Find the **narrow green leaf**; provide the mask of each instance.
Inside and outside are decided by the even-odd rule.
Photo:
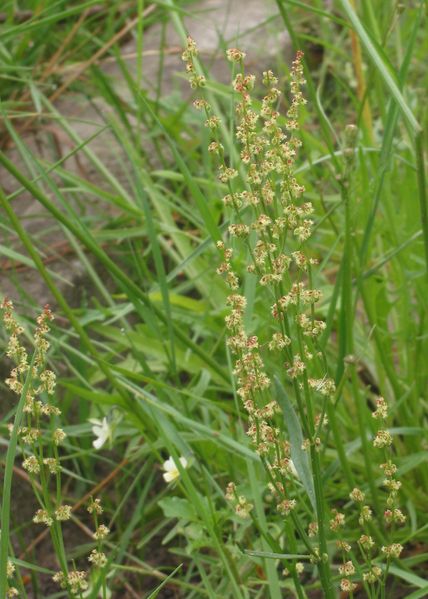
[[[416,575],[411,572],[402,569],[392,564],[389,569],[390,573],[421,589],[427,587],[427,580]]]
[[[348,0],[340,0],[345,11],[369,56],[377,68],[380,74],[392,95],[398,104],[414,134],[419,134],[422,130],[408,104],[402,94],[397,84],[376,48],[375,44],[365,28]]]
[[[407,594],[407,599],[423,599],[427,597],[428,597],[428,585],[425,585],[425,586],[414,592],[408,595]]]
[[[166,579],[146,598],[149,599],[155,599],[164,586],[166,585],[171,578],[173,578],[178,571],[182,567],[181,563],[170,575],[168,575]]]
[[[246,550],[245,553],[246,554],[253,557],[260,557],[272,559],[305,559],[309,560],[311,556],[310,555],[302,554],[275,553],[275,552],[254,551]]]
[[[173,153],[178,166],[182,173],[203,219],[208,232],[210,233],[212,240],[217,241],[221,239],[220,231],[212,216],[209,206],[205,196],[201,191],[176,147],[174,142],[152,109],[150,104],[144,96],[140,93],[139,98],[146,109],[151,115],[157,126],[161,129],[169,144]]]

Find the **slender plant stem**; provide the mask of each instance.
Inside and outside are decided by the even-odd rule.
[[[415,136],[415,145],[417,169],[418,194],[420,209],[420,215],[423,234],[424,246],[426,265],[426,274],[428,280],[428,202],[426,184],[423,141],[425,132],[421,131]]]

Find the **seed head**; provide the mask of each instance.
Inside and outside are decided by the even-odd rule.
[[[49,527],[53,525],[53,520],[52,518],[47,511],[48,510],[40,509],[39,508],[33,518],[33,522],[36,523],[40,524],[44,524]]]
[[[62,505],[55,510],[55,516],[57,521],[66,521],[70,519],[71,517],[72,507],[69,505]]]
[[[346,592],[350,593],[354,591],[357,587],[357,585],[349,580],[350,579],[343,578],[345,579],[341,579],[340,586],[340,587],[343,592]]]
[[[235,511],[238,516],[242,518],[248,518],[253,508],[253,505],[249,502],[247,500],[244,496],[239,496],[238,501],[235,507]]]
[[[58,446],[64,441],[66,437],[66,433],[60,428],[59,428],[55,430],[53,434],[53,440],[55,445]]]
[[[30,473],[31,474],[38,474],[40,471],[40,465],[38,460],[35,455],[31,455],[24,460],[22,464],[23,469]]]
[[[351,551],[351,545],[345,541],[341,540],[337,540],[336,543],[337,548],[342,550],[343,552],[348,553]]]
[[[292,499],[286,499],[284,500],[278,504],[277,508],[280,514],[288,516],[292,510],[296,507],[297,503],[296,500]]]
[[[381,419],[383,420],[387,418],[388,412],[388,408],[385,400],[383,397],[379,397],[376,401],[376,410],[372,413],[372,417],[376,419]]]
[[[103,508],[101,504],[101,500],[98,498],[94,499],[91,499],[90,503],[87,509],[87,511],[91,514],[95,514],[99,515],[103,513]]]
[[[354,488],[350,494],[350,498],[355,502],[360,502],[360,503],[364,502],[365,498],[365,494],[359,489],[358,488]]]
[[[58,460],[54,458],[45,458],[43,459],[43,463],[47,468],[49,473],[52,474],[57,474],[61,472],[62,468]]]
[[[235,483],[231,482],[229,482],[226,488],[225,497],[228,501],[233,501],[236,497],[236,487]]]
[[[371,508],[367,505],[362,505],[359,520],[360,525],[362,525],[366,522],[370,521],[372,518],[372,512]]]
[[[228,60],[231,62],[240,62],[245,58],[246,54],[242,51],[236,48],[231,48],[226,51],[226,55]]]
[[[7,573],[7,578],[12,578],[15,572],[15,565],[11,562],[13,561],[8,560],[7,565],[7,570],[6,575]]]
[[[355,572],[355,568],[352,562],[350,560],[339,566],[339,574],[343,576],[351,576],[356,573]]]
[[[333,531],[337,531],[337,530],[345,525],[345,516],[344,514],[337,511],[338,510],[333,510],[334,517],[330,520],[329,525],[330,523],[330,529]]]
[[[196,42],[189,36],[188,36],[186,41],[186,45],[185,49],[182,54],[182,59],[184,62],[188,61],[192,61],[194,57],[198,56],[198,50],[196,44]]]
[[[384,472],[386,476],[391,477],[395,475],[397,471],[397,467],[390,459],[388,462],[380,465],[380,467]]]
[[[373,566],[368,572],[363,574],[363,578],[367,583],[372,584],[374,583],[381,578],[382,574],[382,569],[378,566]]]
[[[74,570],[68,574],[67,582],[70,587],[72,593],[76,594],[83,591],[87,590],[89,586],[87,580],[86,581],[87,576],[87,572],[83,571],[78,571]]]
[[[359,542],[365,551],[369,551],[373,548],[375,543],[374,542],[371,536],[366,535],[362,535],[359,539]]]
[[[101,523],[93,534],[93,538],[97,540],[102,540],[106,538],[110,532],[109,528]]]
[[[398,543],[394,543],[388,546],[383,546],[381,549],[382,552],[388,559],[397,558],[399,557],[403,549],[402,545]]]
[[[374,447],[378,448],[382,448],[391,446],[392,442],[392,437],[388,430],[379,430],[376,435],[373,441],[373,443]]]
[[[107,557],[104,553],[94,549],[91,553],[88,558],[88,561],[92,563],[95,567],[102,568],[106,565],[107,561]]]

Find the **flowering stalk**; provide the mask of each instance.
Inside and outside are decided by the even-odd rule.
[[[386,583],[391,560],[399,558],[403,548],[401,544],[395,542],[381,546],[380,551],[370,533],[370,527],[373,517],[373,512],[370,506],[366,502],[366,494],[360,489],[356,487],[351,492],[349,496],[351,500],[359,509],[358,522],[362,529],[362,533],[358,540],[358,544],[364,563],[363,582],[368,596],[374,599],[380,596],[385,598]],[[391,536],[393,535],[394,527],[405,523],[406,517],[398,506],[398,495],[401,483],[395,476],[398,468],[391,459],[392,436],[384,426],[388,413],[387,403],[383,397],[377,397],[376,402],[376,408],[372,413],[372,417],[381,423],[373,439],[373,447],[383,451],[385,462],[379,465],[385,477],[382,485],[387,489],[386,508],[383,513],[383,521]],[[341,583],[341,589],[350,592],[355,588],[355,584],[348,579],[342,578]],[[383,570],[380,566],[380,560],[386,558],[386,564]],[[350,544],[347,551],[351,550]]]
[[[19,444],[23,457],[22,468],[27,472],[35,495],[40,505],[33,518],[33,522],[44,524],[49,527],[53,544],[63,572],[67,574],[67,564],[61,528],[61,522],[69,519],[71,515],[71,506],[61,504],[61,481],[60,477],[61,467],[57,448],[63,441],[66,435],[62,429],[56,427],[55,420],[60,413],[58,408],[43,399],[52,395],[55,389],[55,374],[45,366],[47,353],[49,346],[46,336],[49,331],[48,323],[54,318],[47,305],[38,317],[34,338],[34,354],[30,364],[27,352],[19,340],[23,330],[15,320],[12,302],[6,299],[2,304],[4,326],[10,335],[6,355],[16,363],[6,383],[13,392],[21,396],[14,425],[10,425],[12,447]],[[52,500],[50,490],[50,479],[55,476],[56,500]],[[43,427],[43,419],[48,419],[49,423],[44,432]]]
[[[4,326],[10,336],[5,354],[16,363],[5,383],[11,390],[20,396],[14,424],[9,426],[11,435],[7,454],[2,503],[2,530],[0,550],[0,597],[16,597],[18,590],[8,582],[14,575],[14,565],[7,559],[9,544],[10,491],[15,454],[19,444],[23,458],[22,467],[28,474],[34,494],[40,505],[33,518],[33,522],[48,527],[60,569],[52,578],[71,597],[80,596],[88,589],[87,571],[68,567],[62,532],[62,523],[71,519],[72,506],[62,503],[61,466],[59,452],[59,447],[66,437],[65,431],[57,426],[57,419],[62,412],[50,400],[54,393],[56,381],[55,374],[46,367],[49,344],[46,338],[53,315],[47,305],[38,317],[34,337],[34,351],[31,361],[20,340],[23,330],[16,321],[12,302],[6,299],[1,304]],[[103,588],[103,599],[107,597],[104,567],[108,561],[102,551],[103,540],[109,532],[106,526],[97,524],[97,516],[102,510],[98,500],[94,500],[89,510],[94,515],[96,526],[94,537],[98,546],[87,559],[96,568],[101,569]]]
[[[266,468],[270,490],[275,497],[277,509],[282,516],[291,516],[292,534],[296,530],[318,564],[326,597],[333,597],[327,553],[327,538],[319,456],[320,434],[326,424],[325,413],[326,402],[335,392],[335,386],[326,369],[326,361],[317,339],[325,329],[325,322],[316,319],[315,305],[321,297],[321,292],[313,287],[311,268],[318,262],[303,250],[311,234],[313,208],[310,202],[300,202],[304,189],[294,177],[293,171],[298,149],[302,142],[293,134],[298,128],[298,111],[305,102],[300,89],[303,84],[302,53],[298,53],[291,70],[292,101],[287,111],[284,129],[280,125],[281,117],[276,108],[281,94],[277,86],[278,80],[270,70],[262,74],[266,92],[259,110],[254,110],[251,95],[256,77],[245,73],[243,51],[231,48],[227,53],[228,59],[239,67],[232,86],[239,100],[236,105],[237,122],[236,137],[241,147],[239,168],[229,164],[219,137],[220,121],[205,98],[196,98],[194,106],[205,113],[205,126],[211,130],[212,140],[208,149],[218,163],[218,179],[227,186],[228,192],[223,199],[226,209],[231,212],[231,223],[227,229],[232,242],[228,248],[222,240],[216,244],[223,258],[217,272],[223,276],[231,291],[227,301],[230,311],[225,321],[229,332],[228,345],[235,358],[235,373],[238,384],[238,392],[248,416],[248,433]],[[304,448],[310,454],[316,501],[318,547],[312,545],[295,510],[297,501],[292,495],[290,445],[282,429],[275,423],[281,410],[276,400],[272,399],[271,381],[266,364],[283,359],[284,379],[293,389],[305,438]],[[238,242],[242,242],[248,259],[247,272],[257,278],[260,296],[270,305],[269,326],[263,338],[248,333],[243,324],[247,298],[240,293],[241,279],[234,267],[234,255]],[[192,88],[199,89],[205,85],[205,79],[195,75],[194,61],[197,51],[194,41],[190,37],[183,55]],[[249,508],[245,498],[237,497],[236,507],[240,513],[247,512]],[[322,397],[322,408],[318,410],[318,397]]]
[[[17,408],[7,452],[3,486],[1,517],[0,562],[0,597],[13,597],[17,589],[9,584],[8,580],[14,575],[14,567],[8,559],[9,547],[10,505],[13,469],[18,439],[18,430],[21,424],[26,397],[32,381],[32,371],[36,356],[34,352],[29,365],[27,354],[23,348],[18,347],[18,336],[23,331],[13,317],[12,310],[13,306],[8,300],[4,300],[1,305],[5,326],[10,333],[13,341],[9,343],[8,351],[13,352],[15,347],[20,364],[21,376],[25,381],[20,390],[20,399]]]
[[[87,509],[89,513],[93,516],[95,531],[93,536],[97,543],[96,549],[93,549],[87,560],[99,571],[102,578],[102,595],[103,599],[106,599],[107,595],[107,589],[105,571],[105,567],[107,564],[107,558],[103,550],[103,542],[109,533],[109,529],[104,525],[99,525],[98,516],[103,513],[103,508],[100,499],[91,500],[91,501]]]

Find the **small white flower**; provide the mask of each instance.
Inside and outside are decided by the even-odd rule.
[[[93,446],[96,450],[100,449],[111,436],[111,428],[106,417],[104,417],[101,422],[99,419],[89,419],[89,422],[94,425],[92,428],[92,432],[96,438],[93,442]]]
[[[165,472],[164,472],[163,476],[164,480],[168,483],[177,479],[180,475],[180,473],[176,464],[176,463],[172,457],[164,462],[162,467]],[[178,459],[180,463],[183,468],[187,468],[188,462],[186,458],[182,456]]]

